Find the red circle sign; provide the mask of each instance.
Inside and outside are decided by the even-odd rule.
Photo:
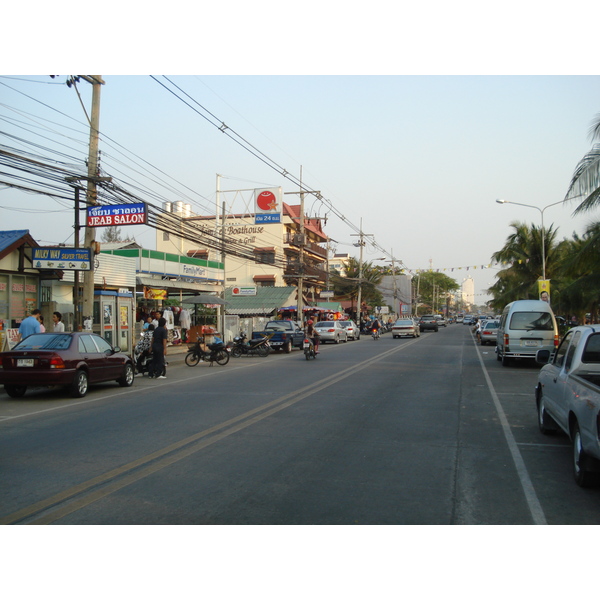
[[[257,204],[260,209],[264,211],[271,211],[276,210],[277,206],[277,200],[273,192],[267,190],[260,193],[257,198]]]

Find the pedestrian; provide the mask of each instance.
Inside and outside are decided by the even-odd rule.
[[[31,313],[31,315],[23,320],[19,326],[18,341],[20,341],[25,338],[32,334],[41,332],[40,323],[39,318],[42,312],[38,309],[34,309]]]
[[[62,321],[62,314],[57,311],[53,313],[52,318],[54,325],[53,331],[58,333],[66,331],[65,330],[64,324]]]
[[[155,329],[153,333],[152,352],[153,356],[149,371],[149,378],[156,378],[165,379],[166,377],[163,373],[165,369],[164,358],[167,354],[167,345],[168,333],[166,327],[166,319],[161,316],[158,320],[158,328]]]
[[[45,333],[46,330],[44,324],[43,316],[40,314],[38,319],[40,324],[40,331],[41,333]]]
[[[153,318],[150,316],[149,315],[146,319],[146,321],[143,326],[143,330],[148,330],[150,325],[152,325],[152,332],[156,327],[153,323]]]

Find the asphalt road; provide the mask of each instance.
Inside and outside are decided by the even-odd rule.
[[[569,441],[565,436],[545,437],[538,432],[533,392],[538,368],[529,363],[506,368],[496,361],[493,347],[476,347],[468,326],[452,325],[437,332],[424,332],[420,338],[395,340],[388,333],[376,341],[367,338],[341,345],[325,345],[317,359],[308,363],[300,352],[233,359],[224,367],[201,364],[190,369],[183,362],[183,355],[171,356],[166,381],[138,377],[129,390],[108,383],[94,387],[83,400],[69,399],[61,391],[35,390],[16,401],[0,391],[0,523],[121,524],[600,524],[600,490],[580,490],[572,479]]]

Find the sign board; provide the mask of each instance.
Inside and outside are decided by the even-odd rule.
[[[332,290],[323,290],[320,292],[320,296],[323,298],[330,298],[334,296],[335,294],[336,293]]]
[[[280,188],[258,189],[254,189],[255,213],[255,224],[264,223],[281,223],[281,217],[282,203],[281,199],[282,189]]]
[[[247,287],[236,287],[232,288],[232,296],[254,296],[257,294],[257,290],[256,286],[249,286]]]
[[[114,205],[107,205],[87,207],[87,227],[104,227],[126,225],[131,225],[146,224],[147,218],[147,207],[145,203],[132,203],[134,204]]]
[[[32,264],[34,268],[39,269],[71,270],[82,271],[88,271],[92,270],[92,257],[90,248],[58,248],[54,247],[50,248],[39,247],[37,248],[32,248]]]

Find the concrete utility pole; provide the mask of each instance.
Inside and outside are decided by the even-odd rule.
[[[101,87],[104,83],[101,76],[79,76],[93,85],[92,100],[92,106],[90,124],[90,136],[88,160],[88,175],[86,200],[88,206],[97,205],[97,196],[96,179],[98,175],[99,120],[100,110],[100,93]],[[86,317],[93,320],[94,284],[94,264],[95,228],[85,226],[84,247],[91,250],[91,270],[84,273],[82,312],[84,317],[84,324]]]
[[[362,219],[361,217],[360,226],[360,230],[359,234],[351,234],[351,236],[360,238],[358,245],[360,246],[359,271],[359,282],[357,304],[357,318],[358,322],[357,324],[360,330],[361,325],[362,305],[361,307],[362,297],[362,278],[363,256],[363,247],[366,245],[363,238],[369,236],[373,237],[373,234],[367,234],[363,233],[362,228]]]

